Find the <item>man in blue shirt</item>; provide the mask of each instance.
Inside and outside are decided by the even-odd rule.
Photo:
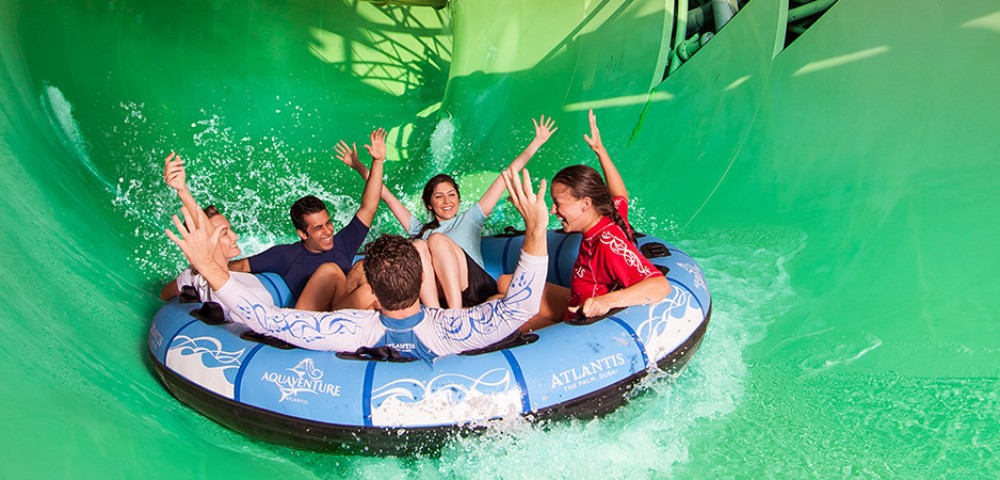
[[[336,264],[341,272],[323,270],[328,277],[323,282],[323,292],[311,291],[307,294],[325,298],[320,303],[330,305],[332,297],[336,296],[332,289],[337,288],[343,291],[343,275],[351,270],[356,253],[366,238],[378,207],[383,181],[383,165],[386,155],[385,132],[382,128],[371,133],[371,145],[365,145],[372,157],[371,173],[367,179],[360,207],[350,223],[335,234],[330,215],[323,201],[312,195],[303,196],[292,205],[290,213],[293,224],[301,241],[291,244],[276,245],[256,255],[230,262],[229,267],[233,271],[254,273],[271,272],[279,274],[285,281],[294,297],[300,298],[309,280],[321,265],[329,263]]]

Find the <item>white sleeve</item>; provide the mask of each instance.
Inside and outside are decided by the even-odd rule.
[[[230,317],[234,322],[243,324],[255,331],[280,339],[298,347],[313,350],[336,351],[353,351],[362,346],[372,346],[386,331],[379,321],[378,311],[345,309],[329,312],[319,312],[275,307],[272,302],[265,302],[259,299],[244,286],[231,277],[220,289],[215,292],[215,296],[230,312]]]
[[[176,279],[176,284],[179,291],[183,286],[189,285],[193,286],[194,275],[191,267],[188,267],[179,274]]]
[[[414,329],[420,339],[430,350],[439,355],[445,355],[488,346],[508,336],[539,312],[548,268],[548,256],[532,256],[522,251],[507,292],[503,298],[490,301],[468,309],[452,309],[442,310],[428,309],[431,318]]]
[[[176,280],[178,293],[182,291],[184,286],[191,286],[196,290],[200,300],[204,302],[210,301],[212,296],[212,292],[210,287],[205,279],[200,274],[196,274],[191,267],[188,267],[179,274]]]

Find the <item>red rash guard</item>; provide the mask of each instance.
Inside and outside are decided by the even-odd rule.
[[[574,265],[570,286],[571,293],[569,303],[570,307],[580,306],[586,299],[629,287],[647,278],[664,275],[652,263],[639,252],[635,244],[629,241],[620,227],[609,216],[603,216],[596,225],[584,233],[577,259]],[[620,214],[627,224],[628,203],[624,197],[615,197],[613,201]],[[568,310],[563,319],[573,318]]]

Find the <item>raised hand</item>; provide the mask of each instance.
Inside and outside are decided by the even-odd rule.
[[[386,156],[386,143],[385,145],[386,132],[383,128],[379,128],[370,133],[370,144],[365,146],[372,158],[376,160],[384,160]],[[356,151],[355,152],[355,158],[357,158]]]
[[[337,154],[337,158],[346,165],[352,168],[356,168],[359,162],[357,153],[356,144],[348,145],[344,140],[340,140],[338,144],[334,147]]]
[[[187,190],[186,177],[183,160],[172,151],[165,159],[164,178],[166,184],[179,192]]]
[[[216,262],[214,253],[224,229],[224,225],[213,226],[204,212],[199,209],[195,210],[193,217],[187,207],[182,207],[181,212],[185,221],[181,222],[177,215],[171,217],[178,234],[169,229],[165,229],[165,233],[181,250],[192,266],[208,280],[214,289],[220,288],[228,278],[228,273],[224,265],[220,265]]]
[[[544,230],[548,226],[549,210],[545,202],[546,180],[542,178],[537,194],[532,189],[530,175],[526,168],[522,173],[522,179],[518,179],[518,172],[512,168],[504,169],[502,176],[507,189],[510,194],[510,199],[524,220],[528,230],[540,227]]]
[[[549,219],[549,210],[545,202],[546,180],[542,179],[537,193],[532,190],[530,176],[527,170],[523,170],[523,178],[519,182],[517,169],[507,168],[501,175],[510,195],[510,199],[524,220],[526,228],[525,239],[522,249],[527,253],[538,256],[543,256],[547,254],[546,237],[546,231]]]
[[[592,109],[590,109],[588,115],[591,133],[589,137],[584,133],[584,139],[593,151],[599,153],[606,150],[602,142],[597,124],[596,117]]]
[[[538,120],[532,119],[535,130],[535,140],[540,143],[545,143],[558,128],[553,128],[555,124],[554,120],[551,116],[547,119],[543,114]]]

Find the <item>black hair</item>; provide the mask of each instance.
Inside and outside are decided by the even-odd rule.
[[[313,195],[307,195],[294,202],[290,210],[290,214],[293,225],[298,230],[307,233],[308,224],[307,226],[304,219],[305,215],[327,210],[325,203],[321,200]]]
[[[424,205],[427,210],[431,210],[431,202],[436,186],[445,182],[449,183],[454,187],[456,194],[460,200],[461,196],[458,184],[452,176],[442,173],[428,180],[423,189],[422,196],[422,200]],[[435,214],[431,211],[431,220],[423,225],[421,229],[417,234],[412,236],[412,238],[420,238],[426,231],[436,229],[441,225]]]

